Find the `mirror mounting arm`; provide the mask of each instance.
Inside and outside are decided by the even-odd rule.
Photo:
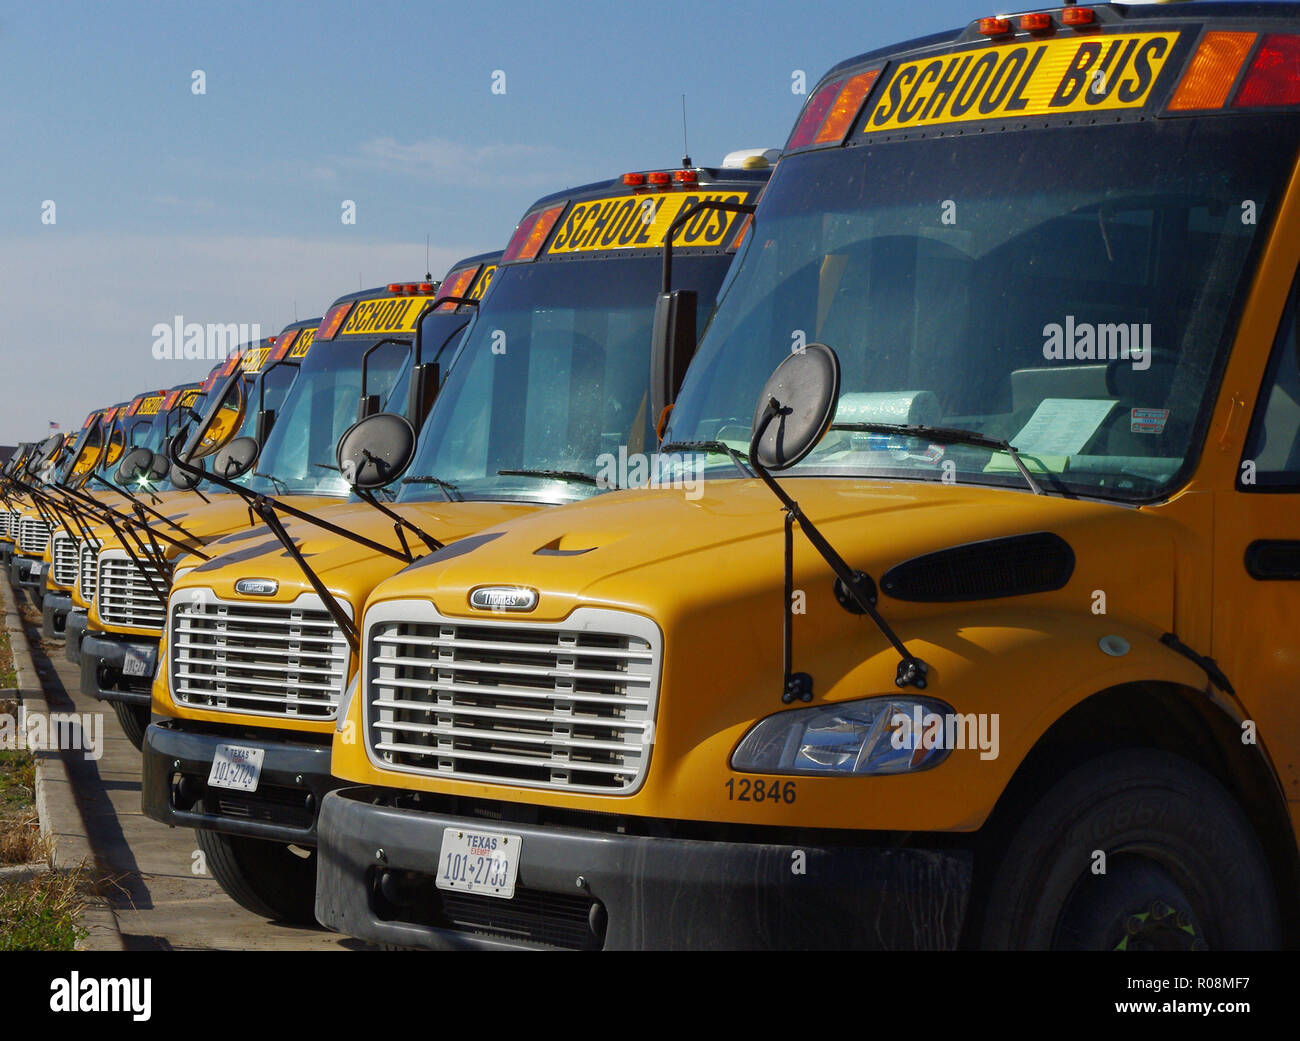
[[[143,503],[127,489],[96,474],[90,475],[105,486],[123,496],[134,506],[177,531],[186,539],[202,543],[199,539],[183,526]],[[161,538],[168,539],[165,535],[159,533]]]
[[[758,443],[767,427],[784,410],[778,401],[770,398],[755,429],[750,448],[750,465],[782,504],[786,512],[786,594],[784,608],[784,620],[787,631],[792,628],[793,554],[791,526],[796,521],[810,542],[836,575],[836,595],[846,610],[867,615],[901,657],[894,681],[899,688],[910,686],[925,690],[928,665],[912,654],[877,609],[875,583],[868,574],[851,568],[803,512],[796,501],[790,497],[760,461]],[[791,673],[787,636],[786,685],[781,699],[788,704],[796,698],[811,700],[811,677],[807,682],[807,688],[796,678],[807,674]]]
[[[665,234],[663,246],[661,293],[665,294],[671,292],[671,284],[673,241],[680,229],[701,212],[712,210],[751,215],[757,210],[756,204],[744,203],[734,203],[721,200],[703,200],[685,209],[670,225]]]
[[[416,525],[382,503],[370,491],[357,489],[357,493],[359,497],[394,521],[397,533],[405,547],[406,541],[402,533],[403,528],[415,534],[426,546],[432,553],[444,548],[444,544]],[[407,549],[408,560],[412,561],[415,559]]]
[[[353,653],[359,655],[360,651],[359,630],[332,592],[327,588],[302,555],[292,538],[284,528],[271,501],[262,496],[256,496],[249,506],[256,512],[293,559],[327,609],[345,637]]]

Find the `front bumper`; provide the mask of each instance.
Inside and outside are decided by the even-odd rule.
[[[180,720],[167,720],[148,727],[143,747],[142,812],[161,823],[306,846],[316,845],[317,812],[326,793],[340,785],[330,774],[330,746],[327,734],[321,745],[289,740],[272,732],[202,725]],[[217,747],[223,743],[263,749],[263,758],[256,792],[246,792],[207,787]]]
[[[44,562],[38,559],[14,554],[11,559],[10,565],[13,584],[17,587],[29,589],[43,589],[44,583]]]
[[[79,655],[82,692],[103,701],[124,703],[150,707],[152,682],[157,663],[158,640],[113,636],[100,632],[87,631],[82,636]]]
[[[79,663],[82,639],[88,627],[88,612],[84,609],[72,607],[67,614],[64,631],[65,641],[65,658],[74,664]]]
[[[640,836],[566,826],[546,826],[383,806],[384,789],[349,787],[327,795],[320,814],[316,916],[327,927],[373,942],[433,948],[768,949],[943,949],[956,947],[971,887],[971,856],[965,851],[853,845],[786,844]],[[508,833],[522,838],[516,890],[513,900],[436,889],[443,829],[451,827]]]
[[[42,614],[43,618],[42,633],[47,639],[65,638],[68,615],[72,608],[72,598],[70,594],[47,592],[42,603]]]

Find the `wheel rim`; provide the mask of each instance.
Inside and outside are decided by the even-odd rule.
[[[1209,948],[1205,916],[1197,914],[1198,902],[1193,898],[1194,886],[1181,881],[1166,862],[1141,852],[1109,853],[1106,875],[1082,875],[1062,909],[1052,947],[1058,948],[1104,950],[1204,950]]]

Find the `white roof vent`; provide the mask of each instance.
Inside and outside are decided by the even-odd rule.
[[[721,169],[764,169],[775,164],[781,154],[781,150],[774,148],[752,148],[736,150],[728,153],[723,160]]]

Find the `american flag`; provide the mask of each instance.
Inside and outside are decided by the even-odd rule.
[[[49,429],[52,431],[56,431],[60,429],[60,425],[55,421],[49,421]]]

